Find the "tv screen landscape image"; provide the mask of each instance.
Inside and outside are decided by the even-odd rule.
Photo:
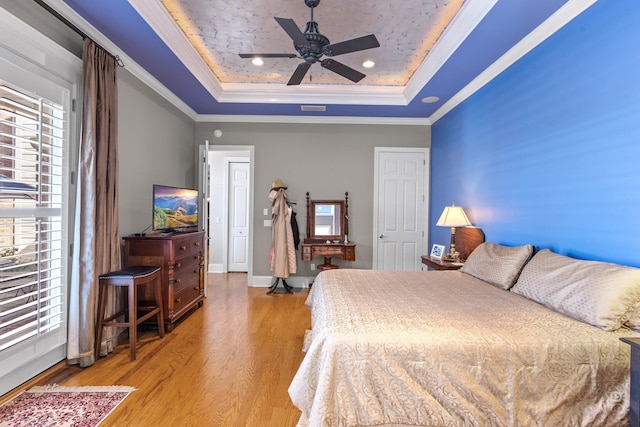
[[[153,185],[153,230],[160,231],[178,231],[183,230],[196,231],[198,226],[198,215],[199,195],[198,190],[160,185]]]

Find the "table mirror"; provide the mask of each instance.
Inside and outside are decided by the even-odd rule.
[[[348,204],[348,193],[345,193],[345,200],[311,200],[307,191],[307,238],[312,240],[338,242],[344,242],[345,237],[348,233],[348,224],[347,220]]]

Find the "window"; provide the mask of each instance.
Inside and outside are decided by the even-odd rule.
[[[62,220],[63,176],[65,113],[63,106],[0,80],[0,352],[27,340],[44,335],[61,327],[63,323],[64,294],[65,290]]]
[[[79,113],[72,108],[73,100],[79,98],[79,89],[82,79],[82,60],[0,6],[0,127],[0,396],[66,358],[69,278],[67,272],[70,266],[69,243],[73,238],[73,219],[75,186],[71,180],[77,159],[79,127]]]

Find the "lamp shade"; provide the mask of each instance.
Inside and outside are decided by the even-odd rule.
[[[450,206],[445,207],[436,225],[446,227],[459,227],[468,226],[472,225],[462,208],[453,204]]]

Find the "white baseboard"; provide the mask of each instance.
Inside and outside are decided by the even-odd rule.
[[[286,279],[287,285],[297,288],[308,288],[315,278],[315,277],[291,276]],[[251,276],[248,280],[248,285],[251,287],[269,287],[274,283],[275,278],[271,276]]]
[[[225,273],[223,264],[208,264],[208,268],[207,272],[210,273]]]

